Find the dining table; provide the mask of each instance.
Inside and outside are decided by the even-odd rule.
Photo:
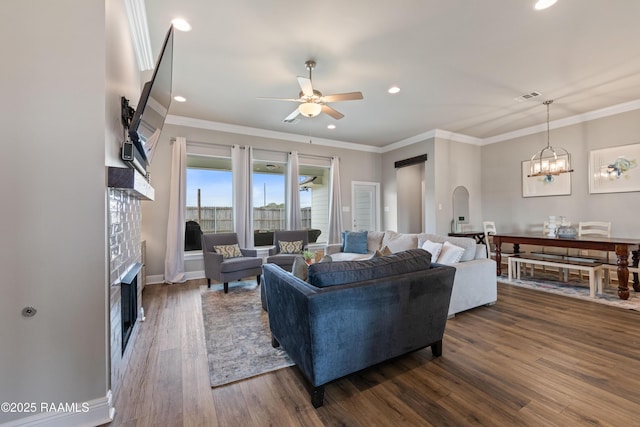
[[[620,299],[627,300],[629,296],[629,269],[629,255],[631,255],[632,267],[638,267],[640,248],[640,238],[591,236],[581,236],[566,238],[536,234],[497,234],[492,236],[495,249],[498,276],[502,274],[501,267],[501,245],[511,243],[515,254],[520,253],[520,245],[527,245],[549,247],[574,248],[584,250],[593,250],[611,252],[615,252],[617,260],[618,295]],[[637,273],[633,273],[633,290],[640,293],[640,284]]]

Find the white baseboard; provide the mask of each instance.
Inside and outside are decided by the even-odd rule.
[[[112,405],[112,395],[110,389],[105,397],[86,402],[67,404],[69,407],[73,407],[73,412],[46,412],[37,414],[16,420],[1,424],[2,427],[32,426],[45,427],[95,426],[109,423],[114,420],[115,410]]]
[[[185,272],[185,279],[188,280],[201,279],[205,278],[204,270],[195,271]],[[151,276],[146,276],[146,284],[160,284],[165,283],[164,275],[153,275]]]

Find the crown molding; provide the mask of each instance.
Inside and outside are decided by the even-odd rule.
[[[547,131],[546,123],[537,125],[483,139],[440,129],[433,129],[405,139],[380,147],[350,142],[318,138],[312,138],[311,142],[316,145],[382,154],[418,143],[433,138],[438,138],[467,144],[483,146]],[[190,118],[182,116],[168,115],[165,123],[176,125],[246,135],[283,140],[305,144],[310,144],[310,136],[268,130],[243,126]],[[549,122],[549,129],[555,129],[565,127],[640,109],[640,99],[553,121]]]
[[[146,13],[145,4],[144,0],[125,0],[125,4],[126,12],[129,24],[131,38],[138,65],[140,71],[152,70],[154,65]]]
[[[237,134],[290,141],[308,145],[310,142],[315,145],[325,146],[360,151],[380,153],[382,148],[368,145],[342,141],[319,138],[311,138],[308,136],[262,129],[244,126],[190,118],[182,116],[168,115],[166,119],[166,123],[176,125],[223,132]]]
[[[640,100],[636,100],[623,103],[581,114],[549,122],[549,129],[555,129],[578,124],[631,111],[640,109]],[[546,132],[547,128],[546,122],[541,124],[533,126],[483,139],[481,145],[487,145],[526,136],[542,132]]]

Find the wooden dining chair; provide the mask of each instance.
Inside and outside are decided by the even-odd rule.
[[[487,252],[487,257],[491,259],[495,259],[496,255],[495,249],[495,245],[491,236],[497,234],[496,226],[494,221],[483,221],[483,229],[484,233]],[[503,259],[502,262],[504,264],[508,264],[508,258],[514,255],[513,252],[501,250],[501,255]]]
[[[603,221],[581,221],[578,225],[578,236],[594,236],[611,237],[611,223]],[[609,252],[597,251],[597,253],[587,250],[580,250],[578,256],[580,258],[593,259],[601,261],[605,264],[604,277],[604,282],[609,283],[610,279],[609,270],[611,265],[610,254]],[[583,279],[582,272],[580,273],[580,278]],[[616,263],[614,263],[615,268],[617,269]]]
[[[603,281],[598,284],[598,293],[603,293],[603,286],[610,285],[612,273],[617,278],[617,256],[616,256],[610,252],[599,251],[600,255],[584,250],[580,254],[581,257],[591,257],[595,256],[604,263],[604,274]],[[578,232],[578,236],[588,236],[586,235],[609,237],[611,236],[611,223],[602,221],[585,221],[579,223]],[[640,268],[631,266],[629,266],[628,270],[630,274],[640,274]]]

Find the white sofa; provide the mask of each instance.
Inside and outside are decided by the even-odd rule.
[[[420,247],[428,240],[438,243],[448,242],[465,249],[460,262],[451,264],[456,270],[448,316],[480,306],[494,304],[497,300],[496,262],[487,258],[485,245],[477,244],[473,238],[443,236],[426,233],[417,234],[399,233],[392,231],[379,232],[370,230],[367,235],[367,253],[358,253],[342,252],[342,244],[331,244],[326,246],[325,254],[330,255],[333,261],[368,259],[377,251],[382,251],[385,246],[393,253]]]

